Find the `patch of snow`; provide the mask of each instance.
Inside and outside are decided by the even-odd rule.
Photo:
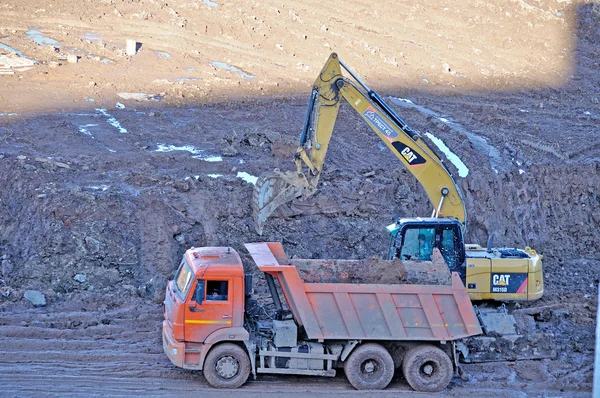
[[[53,45],[56,47],[60,47],[57,41],[48,37],[43,35],[40,31],[34,30],[33,29],[26,32],[26,38],[29,39],[33,40],[36,44],[44,46],[49,45]]]
[[[89,189],[98,190],[106,191],[109,187],[108,185],[102,184],[103,185],[95,186],[90,186],[88,187]]]
[[[125,107],[126,106],[119,102],[116,102],[116,108],[120,109],[124,109]]]
[[[240,76],[246,79],[251,79],[255,78],[255,76],[247,74],[247,73],[234,66],[232,66],[224,62],[218,62],[216,61],[211,63],[212,66],[222,69],[237,73]]]
[[[441,117],[440,116],[439,120],[445,123],[449,123],[449,120],[445,118]]]
[[[93,136],[90,131],[86,128],[92,127],[95,127],[99,125],[95,124],[85,124],[87,125],[83,125],[79,126],[79,132],[80,132],[93,138]]]
[[[411,100],[397,97],[390,97],[394,100],[411,104],[414,104]]]
[[[210,0],[203,0],[204,4],[205,4],[211,7],[216,7],[214,8],[218,7],[218,3],[214,2]]]
[[[241,178],[245,181],[254,185],[255,185],[258,179],[258,177],[253,176],[245,172],[238,172],[236,176],[239,178]]]
[[[142,93],[134,93],[120,92],[122,93],[117,93],[118,96],[126,100],[146,101],[153,100],[159,101],[162,100],[162,97],[155,95],[148,94]]]
[[[198,149],[190,145],[186,145],[180,146],[161,144],[158,144],[157,148],[154,152],[163,152],[182,151],[186,151],[195,155],[199,154],[203,152],[203,150]]]
[[[159,58],[166,59],[170,59],[171,57],[172,56],[168,53],[167,52],[155,51],[155,52],[158,57]]]
[[[88,32],[82,35],[83,38],[92,42],[101,40],[101,38],[100,34],[93,32]]]
[[[214,179],[224,176],[221,174],[209,174],[207,175],[211,178],[215,178]],[[197,177],[199,177],[198,175]]]
[[[452,152],[442,140],[436,137],[432,133],[426,132],[427,137],[444,153],[449,161],[454,164],[458,171],[460,177],[464,178],[468,175],[469,171],[468,167],[467,167],[457,155]]]
[[[519,174],[521,175],[525,173],[525,171],[521,169],[519,169]]]
[[[197,155],[192,157],[208,162],[220,162],[222,161],[222,157],[218,155]]]
[[[125,134],[129,132],[123,127],[121,125],[118,120],[110,115],[106,110],[107,109],[100,108],[96,108],[96,111],[101,114],[107,117],[108,118],[107,122],[117,129],[120,133]]]

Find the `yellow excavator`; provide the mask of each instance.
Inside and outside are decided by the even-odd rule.
[[[542,256],[532,249],[492,248],[491,237],[486,248],[475,244],[465,244],[466,214],[464,203],[459,189],[442,160],[422,138],[418,132],[411,129],[383,100],[377,93],[367,87],[339,58],[336,53],[332,53],[319,74],[313,86],[309,101],[308,109],[298,148],[295,155],[296,171],[278,172],[261,176],[255,186],[253,202],[257,230],[261,235],[266,219],[281,205],[296,199],[305,199],[315,194],[342,99],[346,100],[390,150],[398,157],[424,188],[433,206],[431,216],[424,218],[401,218],[387,228],[391,235],[388,260],[399,258],[403,260],[429,260],[434,249],[438,249],[450,270],[460,274],[472,300],[494,300],[508,302],[539,300],[543,293]],[[350,75],[351,79],[342,74],[342,68]]]

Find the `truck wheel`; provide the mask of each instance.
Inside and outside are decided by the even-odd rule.
[[[204,376],[210,385],[216,388],[237,388],[244,384],[249,376],[251,367],[249,358],[245,351],[239,346],[230,343],[226,343],[214,347],[208,354],[204,362],[203,371]]]
[[[438,392],[446,388],[453,376],[453,367],[452,362],[446,353],[439,348],[431,345],[421,345],[412,348],[407,352],[403,360],[402,367],[404,377],[410,386],[415,390],[421,392]]]
[[[379,344],[370,343],[359,346],[355,349],[344,364],[344,369],[346,376],[349,381],[355,388],[360,390],[369,389],[383,389],[389,384],[393,377],[395,368],[393,359],[387,350]]]

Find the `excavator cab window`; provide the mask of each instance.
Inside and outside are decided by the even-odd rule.
[[[443,258],[446,263],[451,270],[456,269],[459,261],[457,257],[457,249],[456,251],[457,243],[457,238],[456,233],[454,226],[443,226],[441,232],[441,240],[439,248]]]
[[[404,239],[400,253],[400,258],[406,260],[430,261],[435,243],[435,228],[409,228],[406,229],[403,237]]]
[[[453,224],[439,224],[434,226],[428,225],[409,225],[399,230],[392,231],[393,236],[392,243],[395,247],[390,250],[390,258],[397,257],[403,260],[424,261],[430,261],[433,253],[433,248],[437,248],[451,271],[459,272],[463,277],[464,271],[464,263],[465,259],[464,246],[462,242],[462,235],[459,224],[451,223]]]

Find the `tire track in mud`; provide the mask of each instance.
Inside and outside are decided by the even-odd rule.
[[[170,368],[168,360],[162,351],[160,330],[162,315],[160,307],[145,305],[124,310],[73,312],[60,312],[41,314],[33,314],[31,310],[18,313],[2,313],[0,319],[0,358],[0,377],[20,376],[24,374],[78,377],[104,376],[111,377],[159,377],[174,370]]]

